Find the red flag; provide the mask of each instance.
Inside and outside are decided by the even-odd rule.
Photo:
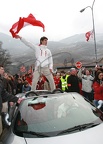
[[[21,18],[20,16],[19,21],[12,25],[12,28],[8,31],[10,31],[13,37],[15,37],[16,34],[20,32],[19,31],[23,28],[28,25],[38,26],[43,28],[43,31],[45,31],[45,27],[43,23],[41,21],[37,20],[36,19],[32,14],[29,14],[28,17],[24,18],[26,17]]]
[[[26,72],[26,70],[25,66],[21,66],[20,69],[21,72]]]
[[[84,35],[86,36],[86,40],[89,41],[90,37],[93,35],[93,31],[89,31]]]
[[[86,41],[89,41],[90,37],[94,36],[93,35],[93,29],[92,31],[88,31],[85,35],[86,39]]]
[[[29,70],[28,71],[28,75],[29,73],[33,74],[33,69],[31,65]]]

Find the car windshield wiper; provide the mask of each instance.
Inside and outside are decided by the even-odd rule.
[[[49,136],[44,134],[32,131],[18,131],[18,133],[20,133],[25,134],[23,133],[28,134],[30,134],[35,135],[39,137],[49,137]]]
[[[84,124],[76,126],[75,126],[71,128],[64,130],[57,134],[58,135],[65,133],[70,133],[76,131],[81,131],[88,128],[91,128],[100,124],[101,123],[86,123],[88,124]]]

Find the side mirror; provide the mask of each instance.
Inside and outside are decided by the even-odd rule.
[[[5,116],[5,121],[8,126],[12,125],[11,124],[11,122],[9,120],[9,114],[7,112]]]
[[[9,114],[7,113],[2,113],[2,118],[4,125],[9,126],[11,125],[11,122],[9,120]]]
[[[99,104],[97,108],[100,109],[101,108],[103,104],[103,100],[99,100],[98,103]]]

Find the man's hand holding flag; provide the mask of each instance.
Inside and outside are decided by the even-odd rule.
[[[32,14],[29,14],[28,17],[25,18],[24,16],[23,18],[21,17],[20,16],[19,21],[13,24],[12,27],[9,31],[11,32],[12,36],[13,37],[14,37],[18,34],[21,29],[28,25],[38,26],[43,28],[43,33],[45,31],[45,27],[43,23],[41,21],[37,20],[36,19]]]

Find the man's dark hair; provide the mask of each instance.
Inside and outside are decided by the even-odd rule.
[[[0,67],[4,67],[4,66],[0,64]]]
[[[47,41],[48,39],[48,38],[44,36],[40,38],[40,44],[42,44],[42,41],[46,39]]]
[[[61,71],[61,73],[65,74],[66,72],[65,71]]]

